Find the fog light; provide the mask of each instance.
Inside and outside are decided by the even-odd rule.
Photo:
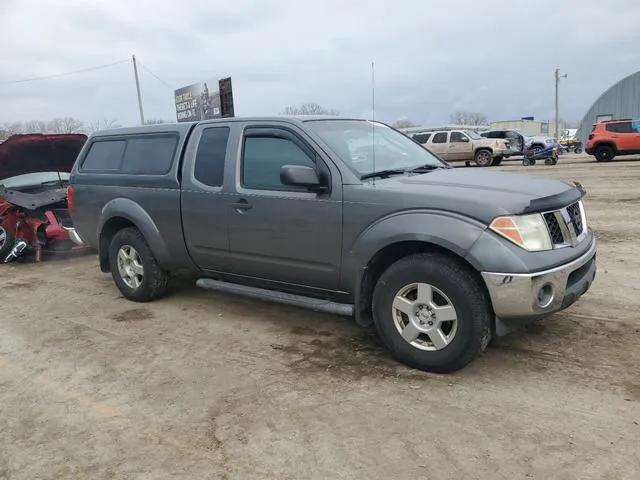
[[[539,307],[544,308],[548,307],[552,303],[554,296],[553,288],[551,284],[546,284],[541,287],[538,293],[538,303]]]

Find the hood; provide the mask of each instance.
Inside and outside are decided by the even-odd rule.
[[[419,208],[423,207],[453,212],[477,219],[488,225],[496,216],[529,212],[551,210],[574,202],[581,198],[584,192],[581,187],[558,180],[512,173],[488,171],[480,168],[452,168],[435,170],[421,175],[397,176],[382,180],[377,180],[372,187],[387,197],[386,201],[408,208]]]
[[[51,171],[70,172],[78,154],[87,140],[87,136],[83,134],[18,134],[10,137],[0,144],[0,180],[24,174]]]

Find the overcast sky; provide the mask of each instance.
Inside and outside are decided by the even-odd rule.
[[[312,101],[352,116],[369,116],[371,111],[371,60],[376,62],[376,117],[391,122],[401,118],[428,124],[447,121],[451,112],[461,110],[484,112],[491,120],[518,118],[529,114],[545,120],[553,117],[555,66],[569,75],[561,84],[561,117],[578,121],[596,98],[614,82],[640,69],[640,0],[447,0],[220,0],[0,0],[0,122],[70,116],[85,120],[116,119],[122,124],[135,124],[139,119],[131,61],[94,71],[31,82],[7,83],[16,80],[68,72],[124,60],[134,54],[145,68],[139,69],[145,116],[175,120],[172,88],[231,75],[237,116],[278,114],[287,106]]]

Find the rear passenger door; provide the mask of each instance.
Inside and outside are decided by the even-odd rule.
[[[303,131],[289,124],[282,125],[246,124],[241,139],[241,152],[235,175],[234,193],[225,201],[230,216],[229,223],[230,249],[233,260],[233,272],[240,275],[326,290],[336,290],[338,286],[342,247],[342,180],[339,171]],[[330,189],[326,192],[316,193],[282,184],[280,180],[280,172],[283,165],[299,165],[311,167],[327,180]]]
[[[216,271],[225,271],[230,268],[228,254],[229,250],[228,219],[230,212],[226,195],[223,191],[224,178],[228,147],[231,134],[231,126],[226,124],[210,123],[197,126],[191,136],[185,156],[182,178],[182,220],[185,242],[193,260],[200,268]]]
[[[433,135],[429,144],[428,149],[442,158],[448,161],[449,159],[447,148],[448,132],[438,132]]]

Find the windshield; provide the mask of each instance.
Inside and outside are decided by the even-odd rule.
[[[7,178],[0,181],[0,185],[2,185],[8,189],[12,189],[58,183],[62,181],[63,185],[69,183],[70,174],[65,172],[40,172],[36,173],[25,174]]]
[[[473,131],[467,130],[469,131],[465,131],[465,134],[474,140],[482,139],[483,137],[474,131]]]
[[[364,175],[376,171],[395,169],[408,169],[423,166],[446,167],[444,162],[424,148],[406,136],[385,125],[368,121],[354,120],[314,120],[305,122],[307,126],[317,134],[358,176]]]

